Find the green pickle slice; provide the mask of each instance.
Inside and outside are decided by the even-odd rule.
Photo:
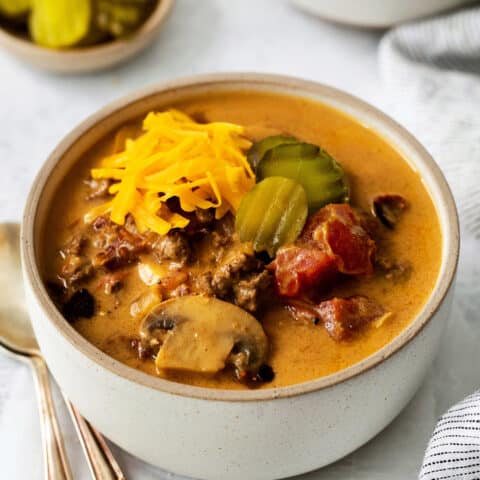
[[[30,17],[30,32],[33,39],[37,44],[48,47],[55,48],[70,47],[75,45],[88,35],[92,15],[91,0],[33,0],[32,7],[32,13]]]
[[[13,21],[19,19],[25,22],[28,17],[29,30],[32,40],[39,45],[51,48],[62,48],[81,47],[98,43],[113,38],[119,38],[129,35],[141,26],[155,8],[158,0],[0,0],[0,15],[4,15]]]
[[[96,5],[95,24],[98,29],[115,37],[122,37],[131,33],[139,27],[151,13],[156,3],[154,0],[96,0]]]
[[[261,141],[260,141],[253,144],[248,153],[248,160],[253,169],[256,170],[260,162],[267,152],[273,148],[279,145],[285,144],[298,143],[297,139],[293,137],[286,136],[280,135],[263,138]]]
[[[349,201],[349,188],[344,169],[326,151],[315,145],[307,143],[298,142],[289,144],[282,144],[274,147],[267,152],[257,166],[257,179],[262,179],[276,175],[293,179],[297,181],[304,187],[307,197],[310,211],[315,211],[329,203],[343,203]]]
[[[13,18],[21,16],[27,14],[31,7],[31,0],[0,0],[0,14]]]
[[[302,185],[293,179],[276,176],[272,176],[258,183],[243,197],[236,215],[235,228],[242,242],[252,242],[256,252],[266,251],[272,258],[280,246],[294,242],[301,232],[306,221],[308,213],[308,205],[306,193]]]

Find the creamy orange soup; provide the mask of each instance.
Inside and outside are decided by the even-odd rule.
[[[268,362],[275,375],[272,381],[258,384],[259,388],[278,387],[300,383],[334,373],[358,362],[386,345],[409,325],[422,308],[434,288],[441,261],[442,241],[437,214],[430,195],[420,177],[396,150],[373,131],[363,126],[353,119],[325,105],[301,98],[254,92],[237,92],[204,96],[177,103],[173,107],[203,121],[224,121],[246,126],[246,137],[256,141],[271,135],[285,134],[319,145],[326,150],[343,166],[350,183],[352,205],[369,213],[371,199],[382,192],[395,192],[405,198],[409,205],[394,229],[380,228],[376,235],[377,255],[384,255],[409,264],[409,276],[397,281],[376,268],[374,275],[351,276],[337,283],[324,297],[349,297],[353,295],[364,295],[380,304],[391,314],[382,322],[371,322],[349,338],[341,341],[335,341],[321,325],[295,318],[279,304],[270,306],[256,316],[263,326],[269,341]],[[124,278],[122,288],[107,295],[96,277],[87,279],[80,284],[89,289],[97,301],[93,318],[78,318],[71,323],[88,341],[110,356],[136,369],[180,382],[214,388],[237,389],[248,388],[227,370],[210,375],[173,371],[157,372],[153,359],[140,359],[130,339],[137,337],[141,319],[131,316],[130,305],[147,288],[132,266],[131,273]],[[83,228],[83,216],[93,205],[100,204],[101,200],[85,201],[88,188],[84,182],[93,166],[113,150],[114,138],[113,132],[81,159],[62,184],[52,205],[45,242],[45,280],[56,279],[63,260],[58,252],[79,228]],[[201,267],[194,263],[186,267],[193,274]]]

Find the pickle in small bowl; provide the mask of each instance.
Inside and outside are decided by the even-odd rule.
[[[23,27],[31,40],[39,46],[56,49],[67,49],[93,45],[129,36],[139,28],[151,14],[157,5],[158,0],[0,0],[0,15],[6,25],[18,30]]]

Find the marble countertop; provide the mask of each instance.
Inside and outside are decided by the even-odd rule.
[[[63,136],[86,117],[110,101],[142,87],[185,75],[223,71],[258,71],[293,75],[333,85],[363,98],[380,107],[386,104],[377,66],[377,48],[381,33],[346,28],[326,23],[297,10],[284,0],[201,0],[177,0],[174,10],[154,45],[133,61],[123,66],[100,74],[71,77],[58,76],[35,70],[0,51],[0,161],[4,169],[0,179],[0,221],[19,221],[27,193],[37,171],[47,156]],[[321,471],[305,475],[302,479],[377,479],[402,480],[415,477],[436,418],[449,405],[474,389],[479,376],[472,367],[458,377],[450,366],[460,356],[465,365],[469,363],[480,338],[480,332],[470,335],[469,343],[463,345],[458,324],[464,331],[471,327],[472,313],[469,309],[469,296],[465,294],[456,303],[456,326],[449,331],[450,341],[445,343],[432,375],[406,410],[382,433],[367,445],[340,462]],[[39,425],[33,387],[28,369],[0,356],[0,460],[3,478],[27,479],[41,478],[42,466]],[[177,478],[170,474],[148,467],[126,453],[116,450],[129,479]],[[64,410],[61,410],[62,423],[71,455],[76,478],[89,478],[75,435]],[[462,267],[469,273],[460,280],[460,288],[478,273],[478,267],[467,263]],[[476,244],[467,242],[463,249],[473,254]],[[470,288],[469,295],[477,295]]]

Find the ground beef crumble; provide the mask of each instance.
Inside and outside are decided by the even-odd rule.
[[[272,275],[265,268],[264,262],[256,257],[253,251],[249,252],[244,250],[242,244],[238,244],[232,251],[228,251],[223,260],[213,272],[211,282],[211,287],[215,295],[221,299],[232,301],[239,306],[250,312],[254,312],[258,311],[273,283]]]
[[[80,282],[81,281],[91,277],[94,271],[91,260],[84,253],[85,247],[88,239],[81,233],[75,234],[59,252],[63,260],[60,271],[59,278],[64,286],[67,288]]]
[[[266,299],[261,297],[272,287],[272,276],[267,270],[263,270],[259,273],[255,273],[240,281],[236,284],[233,287],[234,300],[236,304],[247,311],[254,312],[258,310],[262,302],[262,301]]]
[[[170,231],[167,235],[160,237],[153,243],[152,248],[154,258],[159,262],[166,260],[178,263],[181,266],[185,266],[192,257],[192,249],[189,241],[186,235],[178,231]]]
[[[137,261],[139,253],[146,252],[149,248],[149,243],[146,238],[137,232],[127,228],[127,224],[123,226],[116,224],[106,217],[99,217],[93,222],[92,226],[95,233],[91,243],[99,250],[93,258],[92,264],[96,267],[103,267],[109,270],[114,270],[120,268]]]
[[[381,255],[376,257],[375,265],[378,271],[385,276],[386,279],[395,282],[403,282],[409,279],[413,271],[413,267],[410,261],[404,260],[400,260],[398,261],[389,257],[385,255]]]

